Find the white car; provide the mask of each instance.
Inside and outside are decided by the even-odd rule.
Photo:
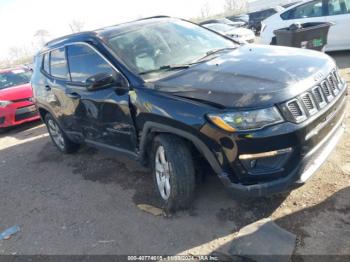
[[[203,26],[216,32],[226,36],[240,43],[246,43],[244,42],[253,43],[255,39],[255,35],[253,31],[249,29],[241,27],[235,27],[220,23],[211,23],[209,24],[204,24]]]
[[[350,49],[350,0],[311,0],[301,2],[273,15],[262,22],[261,43],[266,44],[271,44],[274,35],[273,31],[277,29],[288,27],[292,24],[297,23],[320,22],[329,22],[333,23],[328,34],[328,43],[325,47],[326,51],[347,50]]]

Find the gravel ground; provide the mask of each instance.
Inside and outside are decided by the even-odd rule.
[[[138,209],[136,204],[148,204],[157,205],[151,178],[148,171],[129,159],[118,157],[90,148],[84,148],[74,155],[62,155],[54,148],[43,125],[39,122],[18,127],[0,136],[0,231],[17,224],[22,230],[8,240],[0,241],[0,254],[207,254],[225,249],[234,238],[240,228],[263,218],[271,217],[277,224],[297,235],[295,254],[350,254],[350,150],[350,131],[347,131],[331,157],[306,185],[290,193],[267,198],[245,201],[234,200],[229,197],[216,177],[209,177],[197,188],[195,204],[190,210],[179,212],[171,216],[154,216]],[[339,62],[343,75],[349,80],[348,72],[349,53],[338,53],[333,55]],[[348,115],[345,122],[350,122]]]

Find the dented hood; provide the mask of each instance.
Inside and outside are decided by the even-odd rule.
[[[335,63],[329,56],[319,52],[294,48],[272,46],[254,45],[244,45],[232,51],[223,52],[206,62],[201,63],[179,72],[175,73],[168,77],[153,82],[154,88],[160,91],[171,93],[174,95],[219,105],[225,107],[232,108],[249,107],[254,108],[270,106],[287,100],[301,93],[315,85],[335,67]]]

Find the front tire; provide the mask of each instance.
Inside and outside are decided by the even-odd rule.
[[[70,140],[63,131],[57,122],[52,116],[51,114],[47,113],[45,116],[45,123],[47,127],[48,131],[53,142],[60,152],[67,154],[76,152],[80,147],[80,145]]]
[[[164,134],[155,137],[152,150],[152,168],[155,186],[164,209],[169,212],[188,208],[192,203],[195,186],[195,171],[191,153],[188,146],[186,144],[182,139],[171,135]]]

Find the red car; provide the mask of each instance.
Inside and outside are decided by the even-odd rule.
[[[11,69],[0,70],[0,129],[7,127],[21,124],[26,122],[33,121],[39,119],[38,111],[33,103],[33,95],[32,88],[30,84],[31,71],[25,68],[17,68]]]

